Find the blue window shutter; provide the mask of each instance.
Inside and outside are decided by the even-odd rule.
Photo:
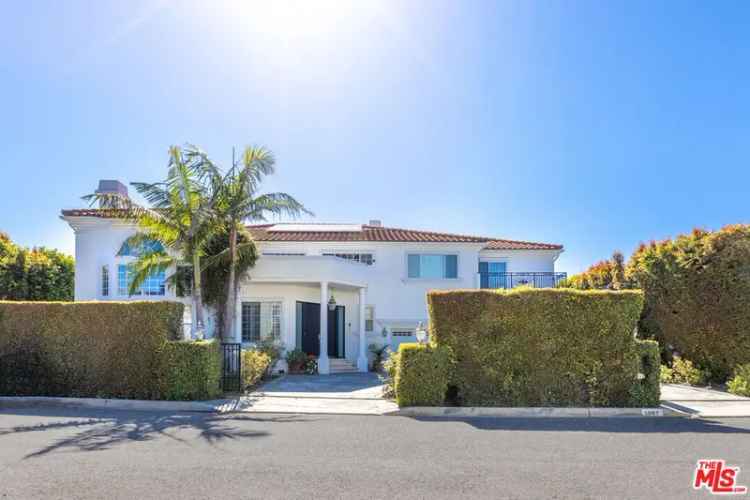
[[[420,278],[420,255],[416,254],[408,254],[408,278]]]
[[[457,278],[457,255],[445,255],[445,262],[446,264],[445,269],[445,278]]]
[[[484,289],[489,288],[489,277],[487,273],[489,272],[489,267],[487,262],[479,262],[480,284],[480,288]]]

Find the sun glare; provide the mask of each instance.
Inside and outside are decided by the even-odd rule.
[[[292,39],[324,36],[334,33],[340,24],[352,21],[356,16],[368,3],[328,0],[317,0],[303,1],[299,0],[255,1],[250,0],[242,1],[229,0],[225,3],[226,9],[226,15],[234,17],[234,21],[239,21],[247,24],[253,31],[278,38],[285,39]]]

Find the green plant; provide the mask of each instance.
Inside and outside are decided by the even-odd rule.
[[[750,266],[750,225],[733,225],[714,231],[697,230],[673,239],[641,245],[628,262],[625,274],[645,292],[645,305],[639,327],[641,333],[656,339],[664,348],[679,351],[681,356],[708,372],[713,381],[724,382],[736,365],[750,363]]]
[[[660,375],[663,368],[660,364],[660,349],[658,343],[652,340],[637,340],[636,343],[639,355],[639,374],[631,389],[631,406],[640,407],[655,407],[659,405],[660,401]]]
[[[139,248],[138,257],[129,267],[130,279],[129,293],[133,296],[147,278],[155,273],[186,266],[192,266],[192,296],[196,319],[194,331],[202,332],[204,325],[201,272],[201,258],[204,254],[203,247],[211,237],[221,231],[222,227],[217,221],[215,214],[218,193],[215,187],[215,180],[221,176],[212,163],[204,161],[205,154],[193,145],[182,148],[174,146],[169,149],[168,177],[161,183],[131,183],[152,207],[141,207],[128,197],[117,193],[95,193],[82,197],[92,204],[96,203],[108,210],[111,215],[136,222],[138,226],[138,232],[123,243],[121,252],[126,248]],[[178,273],[173,273],[167,280],[172,285],[176,285]],[[151,245],[156,241],[161,245]]]
[[[634,288],[633,283],[626,278],[625,272],[624,255],[620,252],[615,250],[611,259],[598,262],[583,272],[560,281],[558,288],[572,288],[584,290],[593,289],[608,289],[617,290],[630,288]]]
[[[672,361],[672,367],[662,366],[661,371],[661,381],[664,383],[671,383],[695,385],[704,384],[709,377],[707,373],[694,366],[690,360],[675,356]]]
[[[269,369],[271,365],[272,361],[269,355],[265,352],[258,350],[246,350],[242,352],[242,366],[243,388],[246,389],[255,385],[260,381]]]
[[[183,304],[168,301],[122,302],[0,302],[0,395],[74,396],[155,399],[212,396],[219,378],[209,354],[219,347],[197,343],[168,343],[182,337]]]
[[[316,356],[308,356],[303,368],[305,374],[314,375],[318,373],[318,364]]]
[[[264,177],[274,173],[275,159],[270,151],[261,147],[246,147],[238,161],[233,158],[232,166],[225,174],[212,177],[213,190],[218,196],[215,206],[216,220],[220,222],[228,236],[228,249],[214,257],[224,259],[228,265],[226,308],[223,315],[224,325],[223,330],[229,332],[233,331],[234,312],[237,308],[236,282],[239,275],[237,265],[243,244],[239,240],[239,231],[247,221],[265,221],[268,215],[278,216],[283,215],[296,217],[303,213],[311,214],[295,198],[285,193],[273,193],[259,194],[260,185]],[[200,161],[206,171],[218,172],[218,167],[203,153]],[[251,241],[244,245],[252,245]]]
[[[73,258],[55,250],[42,247],[36,248],[25,248],[15,245],[6,234],[0,232],[0,300],[37,301],[64,301],[73,299],[73,289],[74,263]]]
[[[735,369],[732,377],[727,384],[727,388],[730,393],[741,396],[750,397],[750,363],[742,365],[738,365]]]
[[[638,372],[638,353],[633,334],[643,303],[643,295],[637,291],[582,291],[570,289],[521,289],[517,290],[435,291],[428,293],[431,339],[436,345],[450,348],[455,356],[456,362],[451,384],[455,384],[458,399],[466,405],[542,406],[629,406],[631,397],[630,393]]]
[[[303,371],[308,358],[306,353],[299,349],[294,349],[286,352],[286,360],[288,367],[289,373],[299,373]]]
[[[257,350],[266,354],[269,359],[269,363],[268,370],[269,374],[281,357],[284,350],[284,344],[277,340],[273,339],[263,339],[256,346]]]
[[[452,365],[452,360],[449,349],[414,343],[402,343],[399,347],[398,355],[389,370],[393,376],[393,385],[396,401],[400,406],[437,406],[444,403],[448,387]]]
[[[660,365],[660,383],[674,383],[674,375],[673,371],[669,366],[665,365]]]
[[[383,365],[383,361],[385,356],[389,349],[389,346],[384,344],[383,345],[373,344],[369,344],[369,350],[374,356],[372,364],[372,371],[376,372],[380,371]]]
[[[215,398],[221,394],[220,380],[221,376],[221,353],[219,343],[214,341],[201,341],[187,342],[182,341],[178,342],[168,342],[164,345],[166,380],[165,399],[174,400],[195,400]]]

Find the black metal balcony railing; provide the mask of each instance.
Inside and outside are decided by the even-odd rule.
[[[567,273],[562,272],[558,273],[554,272],[520,272],[502,273],[480,272],[480,288],[484,289],[511,288],[524,285],[536,288],[551,288],[556,286],[559,282],[567,277]]]

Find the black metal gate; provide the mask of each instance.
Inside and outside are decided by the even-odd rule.
[[[224,392],[241,392],[242,388],[241,375],[241,349],[242,345],[239,343],[222,343],[222,388]]]

